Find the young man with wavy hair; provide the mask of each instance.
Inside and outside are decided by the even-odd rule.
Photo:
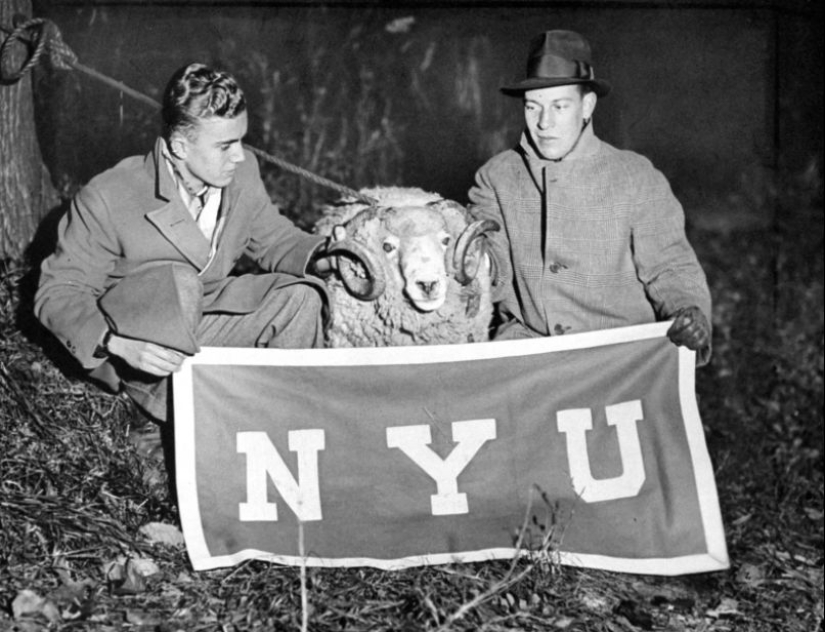
[[[198,64],[190,64],[176,71],[164,92],[162,114],[163,132],[148,155],[130,157],[91,180],[76,197],[59,225],[57,250],[43,262],[35,312],[91,376],[115,391],[125,391],[153,420],[164,421],[170,417],[169,375],[178,369],[185,357],[206,346],[309,348],[323,346],[323,313],[326,300],[323,284],[310,275],[324,239],[299,230],[274,207],[263,185],[256,159],[241,145],[248,126],[245,96],[232,75]],[[264,273],[235,276],[230,273],[244,254],[256,262]]]

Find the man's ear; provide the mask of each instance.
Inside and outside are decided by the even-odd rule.
[[[172,135],[169,141],[169,151],[172,156],[177,159],[184,159],[186,156],[186,139],[181,135],[176,133]]]
[[[583,96],[583,119],[590,119],[595,109],[597,102],[597,95],[593,92],[589,92]]]

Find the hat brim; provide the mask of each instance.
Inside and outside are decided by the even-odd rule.
[[[503,86],[499,89],[506,95],[520,97],[529,90],[567,85],[589,84],[597,96],[605,96],[611,91],[611,85],[606,81],[599,79],[554,78],[530,77],[516,83]]]

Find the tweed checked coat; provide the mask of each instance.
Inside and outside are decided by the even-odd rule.
[[[278,212],[266,193],[255,157],[247,151],[232,182],[223,190],[215,250],[204,236],[184,204],[161,153],[163,140],[159,138],[149,155],[128,158],[91,180],[76,196],[68,213],[59,222],[57,251],[43,262],[39,289],[35,301],[35,313],[87,370],[104,362],[92,355],[108,325],[98,303],[101,296],[125,277],[153,263],[183,263],[197,270],[204,287],[203,311],[242,314],[256,311],[269,288],[300,282],[311,282],[323,291],[323,284],[304,275],[310,256],[323,239],[300,230]],[[230,276],[230,272],[242,254],[247,254],[265,270],[284,274]]]
[[[524,134],[518,147],[496,155],[478,170],[474,187],[468,192],[474,217],[496,219],[504,229],[491,235],[498,262],[497,295],[502,310],[524,326],[526,335],[547,335],[588,331],[665,320],[682,307],[697,305],[710,320],[711,299],[704,274],[684,232],[684,213],[664,176],[645,158],[633,152],[619,150],[599,140],[588,125],[575,150],[562,161],[545,160],[538,155]]]

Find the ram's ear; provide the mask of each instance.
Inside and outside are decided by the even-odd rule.
[[[346,229],[344,225],[334,225],[332,231],[332,236],[334,240],[338,241],[342,240],[346,238]]]
[[[458,236],[466,226],[469,220],[467,213],[466,208],[457,202],[447,199],[441,199],[430,203],[426,206],[436,209],[440,213],[446,224],[449,232],[454,236]]]
[[[435,207],[443,212],[445,209],[449,209],[463,216],[466,212],[466,208],[457,202],[449,199],[439,199],[428,203],[427,207]]]

